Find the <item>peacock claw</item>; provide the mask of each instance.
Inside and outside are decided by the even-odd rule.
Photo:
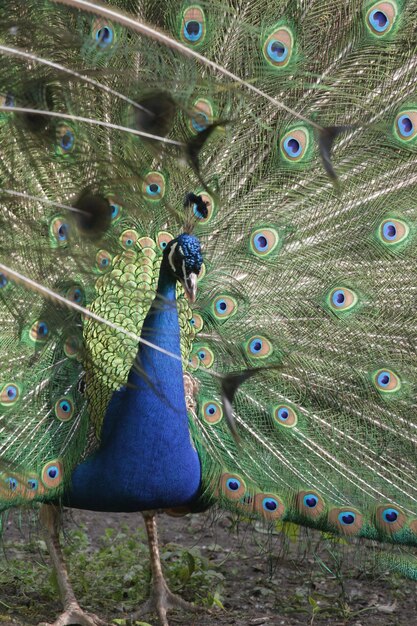
[[[66,610],[52,623],[43,622],[37,625],[40,626],[68,626],[72,625],[83,626],[109,626],[109,624],[94,614],[85,612],[77,605],[72,605]]]
[[[193,605],[171,591],[166,583],[164,578],[153,585],[150,597],[141,607],[140,609],[131,616],[132,622],[151,613],[157,613],[161,626],[170,626],[167,617],[167,611],[171,609],[178,609],[190,612],[199,612],[204,610],[204,608]]]

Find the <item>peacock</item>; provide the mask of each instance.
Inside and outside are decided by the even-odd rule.
[[[150,601],[163,626],[168,626],[167,609],[177,606],[193,609],[169,591],[159,561],[156,512],[183,514],[219,507],[272,529],[283,520],[336,534],[399,545],[398,554],[381,549],[383,565],[417,580],[417,562],[400,548],[417,546],[416,284],[417,82],[416,0],[298,0],[294,1],[138,0],[14,0],[0,3],[0,363],[0,507],[4,521],[10,507],[31,507],[39,513],[65,608],[53,626],[105,624],[99,617],[82,611],[72,590],[59,543],[61,506],[91,510],[144,512],[154,575]]]

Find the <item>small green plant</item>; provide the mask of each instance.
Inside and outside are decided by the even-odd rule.
[[[69,531],[66,535],[64,554],[77,598],[85,609],[97,612],[121,623],[125,621],[124,615],[136,610],[147,597],[150,583],[150,571],[148,547],[142,530],[131,531],[126,527],[117,530],[108,528],[99,540],[97,549],[92,546],[84,528]],[[0,566],[0,599],[7,598],[7,602],[0,601],[0,624],[3,616],[16,617],[32,622],[41,619],[40,610],[46,616],[59,610],[59,596],[55,577],[51,572],[46,546],[43,541],[34,541],[27,543],[16,543],[5,547],[5,557]],[[202,557],[197,548],[188,549],[172,544],[161,548],[161,557],[168,581],[173,591],[179,592],[188,599],[204,606],[222,606],[223,577],[206,558]]]

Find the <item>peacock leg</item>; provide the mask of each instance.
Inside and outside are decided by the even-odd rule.
[[[152,579],[150,597],[132,618],[138,618],[149,613],[156,612],[160,621],[161,626],[169,626],[167,619],[167,611],[170,609],[182,609],[186,611],[198,611],[201,609],[184,600],[179,596],[171,592],[164,578],[161,565],[157,531],[156,514],[152,512],[143,512],[147,534],[150,556]]]
[[[60,594],[64,609],[62,613],[53,624],[42,623],[38,626],[67,626],[71,625],[88,626],[107,626],[107,623],[94,614],[84,612],[80,607],[75,597],[69,578],[61,548],[59,539],[60,515],[58,508],[52,505],[48,505],[44,504],[41,509],[40,517],[42,525],[44,529],[45,539],[53,566],[56,572]]]

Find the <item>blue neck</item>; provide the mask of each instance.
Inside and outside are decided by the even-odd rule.
[[[79,508],[112,511],[128,511],[175,507],[190,503],[197,497],[201,476],[200,462],[190,439],[183,383],[183,372],[181,362],[140,342],[136,359],[129,374],[128,385],[114,393],[105,417],[102,436],[102,444],[96,454],[76,468],[72,477],[72,489],[67,498],[67,504]],[[163,260],[161,267],[156,297],[144,321],[141,337],[161,348],[180,357],[180,332],[176,300],[176,283]]]

